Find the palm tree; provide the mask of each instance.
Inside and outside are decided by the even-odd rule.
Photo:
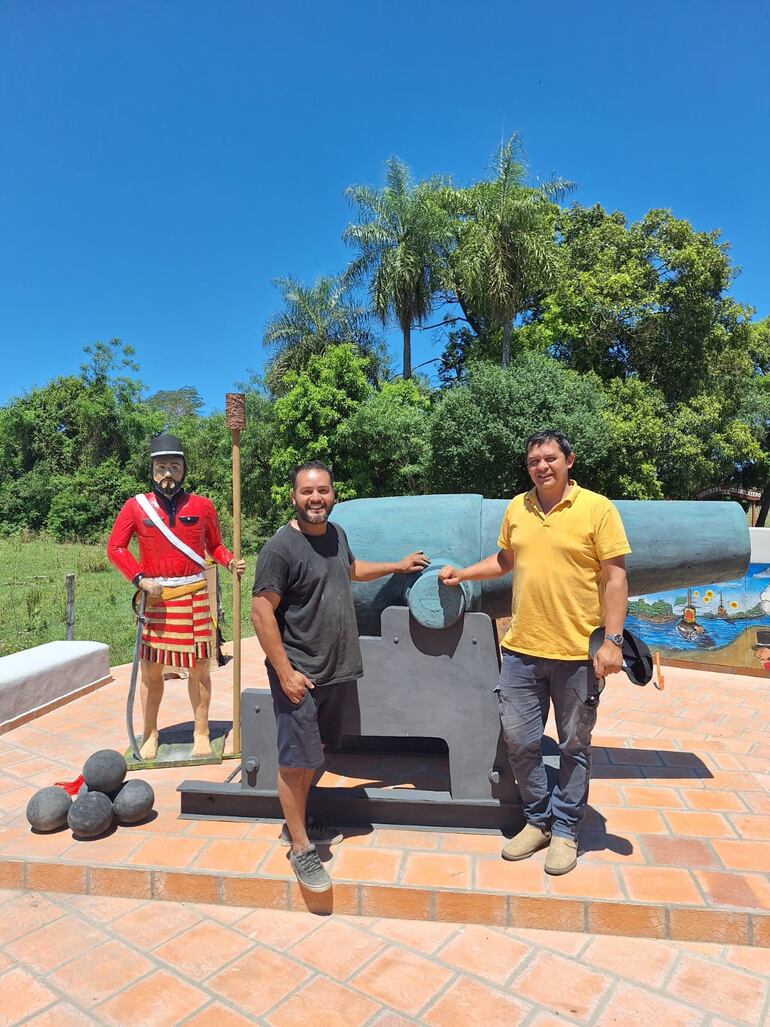
[[[312,355],[322,355],[331,346],[349,342],[364,356],[369,358],[369,375],[375,382],[386,365],[385,346],[370,328],[371,315],[367,309],[357,304],[351,295],[349,284],[338,277],[322,276],[311,286],[306,286],[290,276],[274,279],[274,284],[281,293],[284,309],[271,317],[267,323],[263,337],[263,344],[274,351],[265,376],[272,392],[281,392],[281,380],[288,371],[303,371]]]
[[[449,232],[449,221],[439,204],[434,201],[439,183],[434,180],[413,185],[406,163],[392,156],[386,163],[385,185],[379,192],[363,185],[352,185],[344,192],[359,216],[359,224],[349,224],[343,234],[343,240],[358,248],[359,252],[346,273],[352,281],[368,277],[372,308],[384,326],[392,317],[399,324],[403,337],[403,378],[411,378],[411,327],[423,323],[432,309],[434,295],[440,286],[440,246]]]
[[[502,367],[507,368],[510,361],[510,340],[514,319],[525,310],[534,296],[546,290],[553,281],[557,270],[558,254],[555,236],[556,201],[572,188],[571,183],[556,179],[535,187],[525,186],[526,166],[520,139],[515,135],[500,147],[495,159],[494,178],[455,193],[455,206],[458,214],[456,246],[450,262],[456,295],[462,306],[482,313],[490,329],[503,329]]]

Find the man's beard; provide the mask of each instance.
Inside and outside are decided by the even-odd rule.
[[[159,483],[155,483],[155,487],[165,496],[172,497],[181,489],[181,483],[169,478],[165,478]]]
[[[295,506],[295,515],[297,520],[309,524],[320,524],[325,523],[330,515],[332,508],[324,508],[323,510],[315,511],[302,510],[299,506]]]

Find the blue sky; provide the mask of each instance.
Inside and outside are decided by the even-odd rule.
[[[84,344],[117,336],[134,346],[148,391],[195,384],[210,409],[222,407],[224,393],[264,363],[261,329],[277,305],[271,278],[289,273],[307,281],[342,269],[350,254],[339,238],[351,215],[341,192],[350,182],[380,184],[385,158],[399,154],[419,177],[442,172],[463,184],[484,173],[502,134],[522,134],[533,176],[561,175],[578,183],[575,198],[639,217],[651,207],[668,207],[700,229],[721,229],[743,271],[732,292],[764,316],[770,315],[770,223],[766,187],[770,154],[770,5],[761,2],[591,3],[456,2],[452,0],[245,2],[58,0],[0,0],[0,403],[58,374],[78,372]],[[428,333],[416,335],[414,363],[440,355],[441,345]]]

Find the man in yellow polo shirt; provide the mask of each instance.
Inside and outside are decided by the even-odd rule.
[[[579,486],[568,476],[576,458],[566,437],[560,431],[541,431],[528,438],[525,449],[527,469],[535,488],[514,498],[507,507],[500,530],[497,553],[467,568],[442,567],[439,578],[448,585],[503,576],[513,570],[511,625],[502,643],[502,668],[497,690],[501,720],[510,760],[521,794],[526,825],[503,849],[503,859],[522,860],[548,845],[545,868],[548,874],[565,874],[576,865],[578,832],[587,804],[591,765],[591,734],[595,725],[599,695],[596,680],[621,670],[623,630],[628,598],[624,556],[631,552],[619,513],[609,499]],[[550,796],[540,744],[552,701],[559,736],[560,762],[558,782]],[[589,636],[603,622],[606,638],[592,661],[589,657]]]

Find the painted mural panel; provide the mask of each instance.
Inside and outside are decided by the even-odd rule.
[[[751,562],[746,578],[630,598],[627,626],[665,659],[763,671],[770,676],[770,529],[751,529]]]

